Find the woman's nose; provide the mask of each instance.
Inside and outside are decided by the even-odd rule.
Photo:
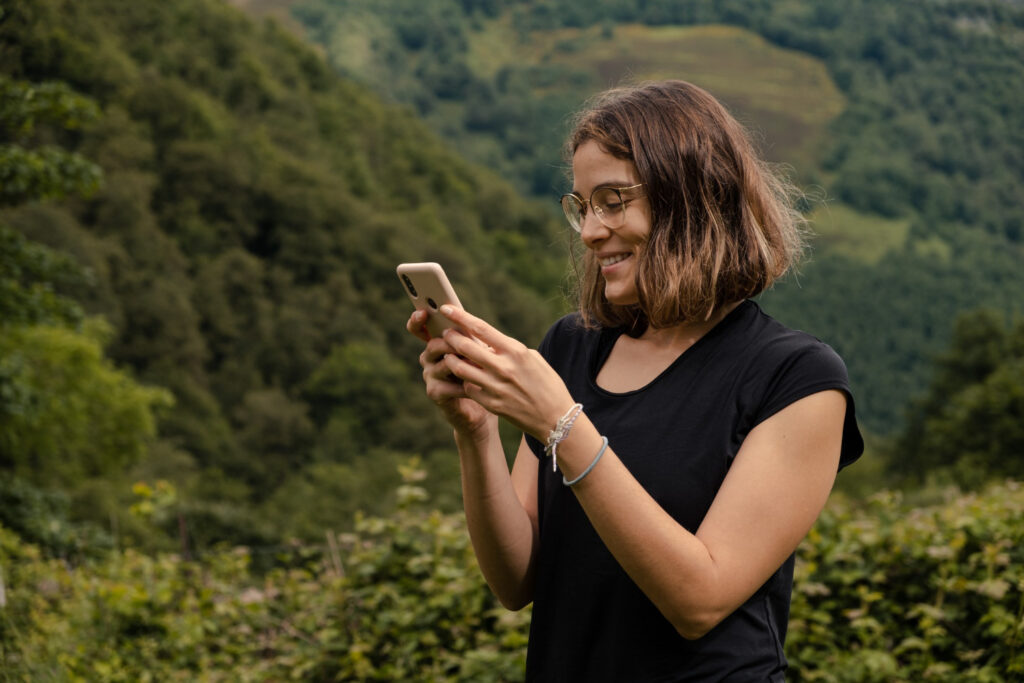
[[[590,246],[606,238],[610,233],[610,229],[604,225],[594,211],[588,211],[583,215],[580,230],[581,237],[585,245]]]

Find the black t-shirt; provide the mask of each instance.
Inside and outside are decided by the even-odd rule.
[[[539,349],[635,478],[672,517],[693,533],[698,529],[746,435],[761,422],[797,400],[822,390],[837,389],[848,395],[840,468],[854,461],[863,450],[845,365],[832,349],[810,335],[788,329],[761,311],[753,301],[743,302],[671,364],[661,375],[641,389],[617,395],[597,387],[596,377],[622,330],[586,330],[574,313],[553,325]],[[783,648],[791,595],[794,557],[790,557],[752,597],[705,636],[692,642],[681,637],[621,568],[599,538],[571,490],[562,484],[561,473],[553,473],[541,443],[529,436],[526,441],[538,457],[540,538],[526,676],[530,681],[782,681],[786,665]]]

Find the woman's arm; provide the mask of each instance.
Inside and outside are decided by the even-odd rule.
[[[613,453],[606,452],[598,466],[573,490],[601,538],[628,574],[685,638],[701,637],[747,600],[784,562],[808,532],[826,502],[838,469],[845,400],[843,393],[829,390],[803,398],[758,425],[747,436],[697,533],[693,535],[669,516],[633,477]],[[587,467],[602,442],[593,424],[581,420],[559,448],[559,462],[568,479]]]
[[[838,468],[845,403],[844,394],[830,390],[804,397],[757,426],[748,435],[697,534],[690,533],[667,514],[626,469],[610,445],[599,464],[573,490],[600,537],[627,573],[685,638],[699,638],[749,598],[793,552],[824,506]],[[462,358],[450,354],[444,362],[452,372],[466,381],[467,394],[495,413],[503,415],[543,442],[557,419],[574,403],[562,381],[539,355],[463,311],[452,311],[448,316],[488,345],[471,347],[461,333],[446,334],[446,340]],[[558,449],[558,463],[566,479],[573,479],[589,465],[601,446],[601,435],[583,414]]]
[[[520,445],[510,476],[496,425],[484,440],[474,439],[456,432],[455,436],[460,456],[463,498],[468,527],[475,554],[485,579],[503,606],[512,610],[521,609],[532,601],[533,580],[538,534],[537,511],[537,489],[538,461],[523,439]]]
[[[418,310],[408,320],[407,329],[427,344],[420,357],[427,394],[438,406],[453,428],[460,459],[464,507],[471,539],[477,559],[486,580],[502,604],[510,609],[520,609],[532,600],[532,582],[537,536],[537,460],[523,441],[521,445],[510,476],[499,434],[497,417],[466,396],[464,383],[453,379],[441,359],[452,350],[442,338],[430,338],[424,327],[426,315]]]

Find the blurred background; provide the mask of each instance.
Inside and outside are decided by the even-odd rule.
[[[570,185],[561,145],[571,117],[591,95],[611,86],[656,78],[682,78],[710,90],[750,129],[762,153],[798,183],[813,234],[808,261],[759,300],[770,314],[831,344],[847,362],[869,451],[838,479],[833,506],[801,552],[807,593],[795,595],[790,651],[798,680],[873,680],[1024,675],[1024,498],[1013,480],[1024,476],[1024,12],[1020,2],[591,0],[173,0],[4,0],[0,7],[0,580],[0,655],[13,679],[137,680],[134,661],[170,676],[335,679],[507,680],[520,678],[527,614],[501,614],[475,571],[459,522],[458,466],[449,431],[422,392],[417,342],[403,331],[410,307],[393,272],[399,261],[442,262],[467,308],[531,346],[568,309],[571,241],[556,200]],[[890,622],[913,624],[916,636],[891,631]]]

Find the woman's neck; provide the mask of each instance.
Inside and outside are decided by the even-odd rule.
[[[677,349],[681,351],[687,349],[712,329],[742,302],[738,301],[726,304],[716,309],[708,320],[689,321],[666,328],[655,329],[649,326],[637,339],[658,349]]]

